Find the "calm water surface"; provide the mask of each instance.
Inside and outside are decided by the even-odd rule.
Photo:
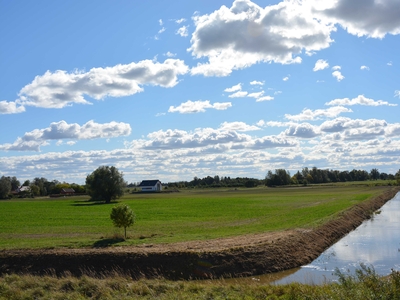
[[[364,222],[355,230],[351,232],[324,252],[315,260],[311,263],[300,268],[269,275],[257,276],[246,279],[255,282],[265,283],[284,284],[294,282],[309,284],[321,284],[325,282],[334,281],[338,279],[334,274],[336,267],[344,274],[354,274],[355,269],[359,268],[361,263],[374,268],[377,273],[381,275],[386,275],[391,273],[391,268],[400,272],[400,192],[394,198],[386,203],[379,211],[374,214],[373,218]]]
[[[310,264],[302,267],[291,275],[290,275],[273,283],[279,284],[292,282],[311,283],[319,284],[327,281],[338,280],[334,273],[336,267],[343,273],[349,273],[354,274],[354,270],[362,264],[373,267],[378,274],[383,275],[390,274],[391,269],[400,271],[400,192],[393,199],[388,202],[375,214],[373,218],[362,223],[357,229],[353,231],[329,248]]]

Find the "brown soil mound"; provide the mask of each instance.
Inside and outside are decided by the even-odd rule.
[[[0,250],[0,274],[12,273],[53,274],[61,275],[68,274],[79,276],[83,274],[102,275],[108,275],[114,272],[123,273],[136,278],[145,277],[149,278],[162,276],[171,279],[210,278],[248,276],[270,273],[294,268],[309,263],[320,255],[323,251],[370,217],[372,213],[396,195],[398,189],[394,188],[385,192],[380,196],[355,206],[341,214],[336,218],[313,230],[304,230],[300,229],[242,236],[232,238],[159,245],[146,245],[131,247],[116,247],[92,249],[50,249],[28,250]]]

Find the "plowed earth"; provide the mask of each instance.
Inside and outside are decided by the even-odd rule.
[[[0,251],[0,274],[19,273],[42,274],[54,274],[58,275],[69,274],[77,276],[84,274],[100,276],[109,275],[115,272],[122,273],[137,278],[147,278],[162,277],[170,279],[212,278],[227,277],[239,277],[263,274],[286,270],[309,263],[316,258],[327,248],[358,226],[365,220],[370,218],[373,211],[377,210],[397,193],[398,189],[394,188],[385,192],[379,196],[355,206],[339,215],[334,219],[312,230],[297,229],[279,232],[273,232],[205,241],[194,241],[171,244],[144,245],[131,247],[121,247],[70,249],[5,250]]]

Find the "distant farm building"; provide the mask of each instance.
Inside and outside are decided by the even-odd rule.
[[[60,194],[65,195],[73,195],[75,194],[75,190],[72,188],[63,188],[62,190],[61,188]]]
[[[158,180],[143,180],[138,187],[140,187],[142,192],[158,192],[162,190],[162,185],[160,181]]]

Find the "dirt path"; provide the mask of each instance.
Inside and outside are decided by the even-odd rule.
[[[327,248],[371,216],[371,212],[378,209],[395,195],[399,189],[395,188],[386,191],[380,196],[355,206],[340,215],[335,219],[313,230],[305,230],[301,229],[250,235],[205,241],[195,241],[170,244],[143,245],[132,247],[113,247],[109,248],[14,250],[0,250],[0,274],[17,272],[18,273],[44,274],[49,273],[60,275],[68,273],[78,276],[85,273],[94,275],[109,274],[115,271],[127,274],[135,278],[146,277],[150,278],[162,276],[171,279],[207,278],[248,276],[269,273],[294,268],[309,263],[316,258]]]

